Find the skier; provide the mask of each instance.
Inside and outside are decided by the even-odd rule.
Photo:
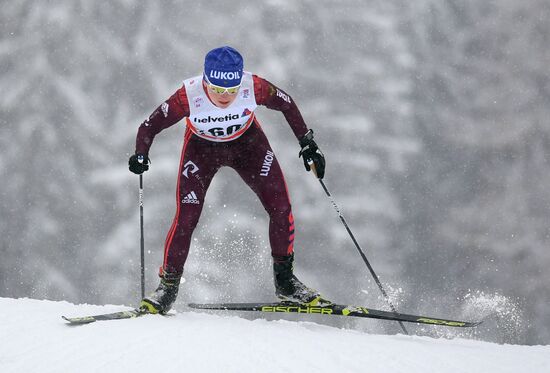
[[[185,80],[182,87],[156,109],[140,126],[137,134],[135,154],[129,158],[129,170],[138,175],[149,169],[149,151],[155,135],[185,118],[186,128],[177,184],[177,205],[175,218],[167,236],[164,249],[164,261],[159,273],[161,283],[153,293],[142,300],[140,308],[152,313],[165,313],[170,310],[177,296],[184,265],[189,251],[191,236],[199,219],[207,190],[214,175],[221,167],[226,166],[233,168],[258,197],[269,215],[269,236],[272,253],[276,295],[282,300],[311,305],[327,303],[316,290],[306,287],[293,273],[294,249],[294,221],[287,189],[281,169],[268,141],[255,115],[255,109],[259,104],[282,112],[299,142],[301,149],[299,153],[307,171],[313,169],[319,179],[324,177],[325,161],[324,156],[313,139],[313,131],[307,127],[294,101],[288,94],[263,78],[243,70],[243,59],[239,52],[227,46],[210,50],[205,57],[203,74]]]

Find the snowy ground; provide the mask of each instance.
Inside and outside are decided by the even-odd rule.
[[[438,373],[451,372],[513,372],[550,373],[550,346],[533,346],[501,345],[485,342],[461,339],[435,339],[423,337],[372,335],[350,330],[343,330],[307,322],[271,321],[261,320],[250,321],[227,314],[210,314],[194,312],[181,312],[172,317],[146,316],[138,319],[101,322],[79,326],[68,326],[60,315],[74,316],[115,311],[128,308],[117,306],[74,305],[66,302],[0,298],[0,334],[2,341],[0,352],[0,372],[195,372],[376,372]]]

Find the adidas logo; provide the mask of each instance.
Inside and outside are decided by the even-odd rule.
[[[182,201],[182,203],[191,204],[200,204],[200,203],[194,191],[192,191],[184,197]]]

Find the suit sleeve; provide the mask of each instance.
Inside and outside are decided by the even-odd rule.
[[[136,144],[135,153],[138,154],[148,155],[151,146],[156,135],[163,130],[175,124],[185,117],[189,115],[189,107],[185,87],[181,87],[168,99],[153,111],[153,112],[139,127],[136,139]]]
[[[281,111],[290,126],[296,137],[298,139],[305,135],[308,129],[297,106],[291,96],[265,79],[254,75],[254,91],[257,104],[265,106],[270,109],[274,110]]]

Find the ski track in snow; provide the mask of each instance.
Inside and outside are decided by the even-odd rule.
[[[464,339],[439,339],[400,335],[373,335],[351,330],[343,330],[310,322],[268,321],[261,319],[250,321],[222,312],[215,313],[181,312],[172,317],[146,316],[131,320],[107,321],[78,326],[69,326],[60,316],[77,316],[118,311],[129,307],[115,306],[74,305],[66,302],[0,298],[0,334],[3,338],[0,350],[0,372],[129,372],[142,371],[185,372],[377,372],[437,373],[452,372],[513,372],[550,373],[550,346],[532,346],[504,345]]]

